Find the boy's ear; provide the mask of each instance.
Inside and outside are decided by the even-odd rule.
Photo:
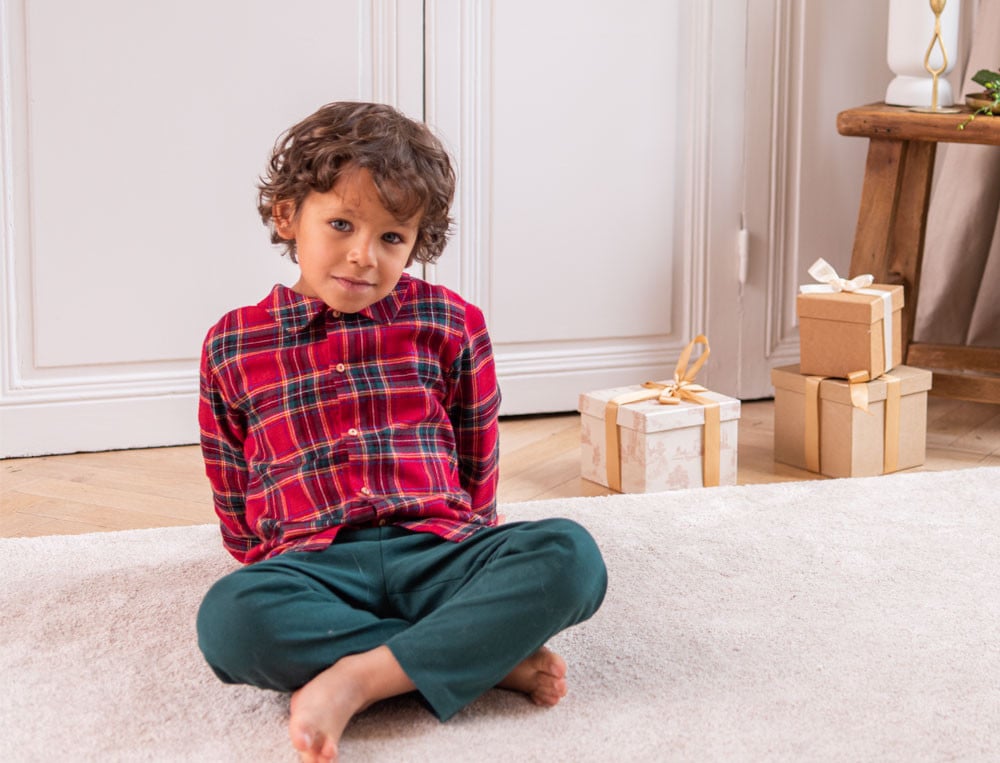
[[[275,230],[279,236],[287,240],[294,240],[294,236],[293,223],[295,215],[295,206],[294,201],[290,199],[277,201],[272,208],[272,219],[274,223]]]

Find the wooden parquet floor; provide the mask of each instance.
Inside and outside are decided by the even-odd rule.
[[[175,447],[0,460],[0,537],[34,536],[211,523],[216,521],[197,446]],[[501,422],[501,477],[498,497],[502,503],[530,500],[609,494],[609,490],[579,477],[579,416],[574,413],[504,418]],[[1000,465],[1000,406],[931,397],[928,405],[927,462],[917,470],[951,470],[983,465]],[[773,400],[743,403],[739,429],[739,484],[819,479],[824,477],[773,462]]]

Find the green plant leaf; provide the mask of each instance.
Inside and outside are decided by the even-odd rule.
[[[1000,86],[1000,73],[985,69],[980,69],[971,79],[976,83],[988,88],[991,83],[994,89]]]

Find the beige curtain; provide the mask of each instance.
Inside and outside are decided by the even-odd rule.
[[[1000,163],[1000,147],[939,143],[934,185],[928,216],[919,299],[915,318],[914,341],[930,343],[1000,347]],[[979,0],[967,65],[956,100],[980,87],[969,79],[979,69],[1000,70],[1000,0]],[[973,11],[974,0],[966,0],[964,13]],[[1000,116],[980,116],[976,118],[1000,120]]]

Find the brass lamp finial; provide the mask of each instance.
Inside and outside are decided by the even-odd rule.
[[[938,113],[957,113],[959,109],[951,107],[938,107],[938,84],[940,75],[948,69],[948,58],[941,34],[941,16],[946,4],[946,0],[929,0],[930,7],[935,17],[934,33],[925,55],[924,62],[924,67],[932,76],[932,95],[930,108],[914,108],[915,111]],[[940,68],[933,67],[930,62],[932,52],[936,45],[939,48],[943,59]]]

